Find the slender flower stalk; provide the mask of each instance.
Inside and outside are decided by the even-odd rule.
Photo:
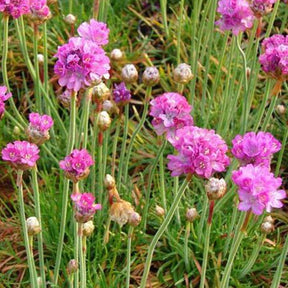
[[[17,174],[17,178],[18,196],[20,208],[20,215],[21,223],[23,231],[25,248],[26,250],[29,269],[31,285],[32,288],[38,288],[37,281],[37,274],[33,257],[32,252],[30,249],[29,239],[26,220],[25,213],[25,206],[23,196],[23,188],[22,179],[23,171],[18,169]]]
[[[127,265],[126,288],[129,288],[130,286],[130,280],[131,262],[131,245],[132,239],[134,228],[134,227],[130,225],[129,228],[127,238]]]
[[[56,261],[54,271],[54,284],[57,285],[58,280],[61,261],[64,239],[66,222],[68,202],[69,184],[69,179],[65,178],[64,183],[62,202],[61,222],[60,227],[60,231],[59,235],[57,252],[56,257]],[[70,125],[66,152],[68,155],[72,151],[75,143],[76,127],[76,101],[77,95],[76,93],[72,93],[71,100],[71,105],[70,112],[71,110],[70,121]]]
[[[128,146],[125,163],[124,166],[124,183],[127,183],[128,174],[128,170],[129,162],[133,146],[135,139],[138,134],[142,128],[144,124],[147,117],[149,104],[149,100],[151,95],[152,89],[151,85],[150,87],[149,85],[146,90],[146,94],[144,102],[144,108],[141,119],[138,125],[134,131],[131,137],[130,142]]]
[[[176,209],[179,204],[182,197],[190,181],[192,175],[188,175],[186,179],[181,186],[179,190],[177,195],[175,197],[167,214],[167,215],[161,225],[157,232],[153,238],[149,247],[142,278],[140,286],[140,288],[145,288],[151,264],[154,251],[157,244],[159,240],[164,233],[166,229],[171,221]]]
[[[163,16],[163,21],[165,33],[167,38],[169,37],[169,32],[167,18],[167,0],[160,0],[161,12],[162,18]]]
[[[34,166],[31,171],[32,179],[32,183],[34,194],[35,209],[35,213],[40,225],[41,229],[41,230],[37,235],[38,239],[38,243],[39,257],[40,267],[41,283],[42,283],[41,287],[46,287],[45,264],[44,260],[43,239],[42,227],[41,216],[40,200],[39,195],[39,191],[37,175],[37,166]]]

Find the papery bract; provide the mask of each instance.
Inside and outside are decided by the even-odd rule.
[[[232,173],[232,179],[234,183],[238,186],[238,191],[240,202],[237,208],[242,211],[247,211],[251,209],[254,214],[258,215],[262,214],[264,210],[271,212],[272,208],[280,208],[284,205],[280,200],[286,198],[286,192],[283,190],[276,190],[281,186],[282,182],[281,178],[275,178],[268,168],[263,166],[256,166],[249,164]]]

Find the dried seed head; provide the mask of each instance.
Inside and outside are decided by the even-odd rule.
[[[266,216],[263,221],[264,222],[268,222],[273,224],[274,223],[274,219],[269,215],[270,216]]]
[[[284,115],[286,112],[286,107],[284,105],[280,104],[276,106],[276,112],[280,115]]]
[[[129,217],[129,221],[128,219],[130,225],[134,227],[138,226],[139,225],[141,221],[141,217],[140,214],[134,211],[134,212],[131,213]]]
[[[121,77],[122,75],[122,80],[126,83],[131,83],[129,84],[136,82],[138,78],[138,72],[136,68],[133,64],[127,64],[122,68]]]
[[[210,178],[205,186],[206,193],[209,200],[216,200],[224,196],[224,195],[226,191],[226,183],[224,179],[223,178],[219,179],[215,178]]]
[[[92,96],[103,101],[107,99],[110,95],[110,91],[108,87],[102,82],[98,83],[100,84],[95,85],[92,89]]]
[[[130,217],[131,214],[134,213],[134,210],[132,206],[129,202],[122,200],[121,201],[113,203],[111,206],[110,213],[111,220],[117,222],[121,227],[129,221]]]
[[[97,124],[99,129],[103,132],[107,130],[110,126],[111,124],[111,119],[109,115],[106,111],[101,111],[98,116]]]
[[[114,114],[119,114],[119,109],[116,105],[115,102],[108,100],[104,100],[103,104],[102,105],[103,110],[110,114],[116,113]]]
[[[116,48],[112,50],[110,56],[111,59],[115,61],[119,61],[119,60],[123,59],[124,54],[120,49]]]
[[[71,260],[70,260],[67,266],[67,273],[70,275],[76,272],[77,272],[78,268],[78,264],[77,260],[73,259]]]
[[[116,184],[115,182],[115,178],[111,175],[110,174],[106,174],[104,181],[104,183],[105,187],[109,190],[115,188]]]
[[[93,220],[92,222],[91,220],[83,224],[83,229],[82,231],[84,236],[88,237],[91,236],[95,228],[94,223],[93,225]]]
[[[144,72],[143,75],[142,79],[143,83],[147,86],[153,86],[157,84],[159,82],[160,78],[159,72],[157,68],[155,67],[147,67]]]
[[[200,216],[199,215],[196,209],[197,208],[189,208],[188,210],[187,208],[186,216],[185,214],[187,221],[188,221],[192,223],[196,219]]]
[[[39,233],[40,233],[41,229],[38,219],[35,217],[30,217],[26,219],[27,228],[28,232],[28,235],[33,236]]]
[[[156,214],[161,217],[163,217],[165,215],[165,211],[164,208],[160,207],[162,206],[156,205],[155,210]]]
[[[37,59],[39,63],[39,64],[43,64],[44,62],[44,55],[43,54],[39,54],[37,55]]]
[[[64,19],[64,21],[68,24],[72,25],[75,24],[76,20],[76,17],[72,14],[68,14]]]
[[[261,231],[266,234],[268,234],[274,231],[274,224],[270,222],[266,221],[262,223],[261,226]]]
[[[193,76],[190,65],[189,65],[185,63],[180,63],[175,69],[173,75],[174,81],[181,84],[185,84],[189,82],[193,77]]]

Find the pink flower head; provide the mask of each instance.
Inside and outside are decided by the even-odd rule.
[[[273,137],[273,135],[267,132],[258,132],[257,134],[254,132],[247,132],[244,136],[238,135],[232,140],[233,147],[232,149],[232,153],[236,158],[240,160],[241,164],[244,166],[248,164],[259,165],[263,166],[270,167],[270,164],[273,154],[277,152],[281,149],[281,144],[278,140]]]
[[[277,34],[265,39],[262,43],[262,48],[264,51],[264,53],[260,55],[259,60],[263,70],[271,77],[277,79],[281,79],[283,80],[288,79],[288,36],[284,36],[279,34]]]
[[[168,169],[172,171],[172,176],[178,176],[182,174],[196,174],[201,177],[210,178],[214,172],[220,172],[224,171],[230,162],[229,158],[226,155],[228,148],[224,140],[213,130],[208,130],[193,126],[187,126],[176,131],[176,135],[172,142],[173,147],[178,151],[178,155],[168,155],[167,159],[171,160],[168,164]]]
[[[29,12],[29,1],[27,0],[0,0],[0,12],[3,12],[4,14],[11,15],[14,19],[18,18],[22,15],[30,13]]]
[[[31,17],[37,21],[43,22],[51,17],[51,13],[49,8],[47,5],[47,0],[29,0],[30,4]]]
[[[172,93],[165,93],[157,97],[150,102],[151,106],[150,115],[154,117],[152,124],[158,136],[164,134],[162,133],[167,133],[167,138],[173,138],[177,129],[187,126],[193,125],[193,119],[190,113],[192,109],[192,106],[188,104],[186,98],[179,94],[171,92]]]
[[[123,82],[122,81],[119,85],[115,84],[114,86],[113,95],[113,99],[115,102],[116,103],[120,104],[124,104],[130,101],[131,97],[131,95],[130,90],[127,89],[125,83]]]
[[[51,117],[47,115],[41,115],[37,113],[30,113],[29,116],[29,125],[27,129],[27,133],[30,141],[38,145],[43,144],[44,142],[50,138],[49,131],[53,124],[54,123]]]
[[[15,141],[12,143],[8,143],[4,149],[2,149],[2,159],[5,161],[9,161],[11,165],[17,169],[24,170],[30,169],[30,168],[35,166],[36,162],[39,158],[39,151],[38,147],[34,144],[26,141]]]
[[[0,86],[0,118],[1,120],[4,115],[5,109],[5,101],[9,99],[12,95],[11,93],[7,93],[7,87],[5,86]]]
[[[253,26],[254,16],[252,11],[249,6],[248,0],[220,0],[218,3],[218,7],[217,12],[219,12],[222,16],[219,20],[214,23],[219,26],[221,30],[232,30],[233,35],[238,35],[240,32],[252,27]]]
[[[93,41],[95,44],[100,45],[106,45],[108,42],[109,30],[107,27],[106,23],[95,21],[97,20],[91,19],[89,23],[85,22],[81,24],[77,30],[79,35],[84,39]]]
[[[254,214],[258,215],[262,214],[264,209],[270,213],[272,208],[280,208],[284,205],[280,200],[286,198],[286,192],[283,190],[276,190],[281,186],[282,182],[281,178],[274,178],[273,172],[272,174],[267,167],[261,166],[256,166],[249,164],[232,173],[232,179],[234,183],[238,186],[238,191],[240,202],[237,208],[242,211],[248,211],[250,208]]]
[[[271,12],[273,5],[277,0],[250,0],[250,7],[256,17],[261,17]]]
[[[63,88],[64,86],[71,90],[78,91],[83,88],[90,86],[95,82],[100,81],[102,77],[108,79],[109,77],[110,61],[103,49],[93,42],[79,37],[71,37],[68,43],[58,47],[58,53],[55,55],[58,59],[54,67],[54,71],[59,77],[59,83]]]
[[[94,204],[95,198],[91,193],[87,193],[79,194],[81,193],[74,195],[70,196],[74,203],[75,207],[75,217],[78,222],[83,223],[84,223],[92,219],[96,211],[97,210],[101,210],[102,208],[101,204]]]
[[[82,149],[80,150],[76,149],[72,151],[70,155],[66,156],[65,159],[60,161],[59,164],[60,168],[65,171],[65,176],[70,179],[75,183],[85,178],[89,175],[90,170],[89,169],[90,166],[94,164],[94,162],[91,156],[86,149]]]

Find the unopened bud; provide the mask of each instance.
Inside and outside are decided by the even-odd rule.
[[[251,69],[252,68],[248,67],[246,69],[246,74],[247,78],[249,78],[251,74]]]
[[[19,134],[20,136],[21,131],[19,127],[18,126],[14,126],[13,131],[14,134],[18,136]]]
[[[112,60],[117,61],[121,60],[123,57],[124,56],[122,51],[119,49],[116,48],[112,50],[110,56]]]
[[[160,207],[162,206],[156,205],[155,210],[156,214],[161,217],[163,217],[165,215],[165,211],[164,208]]]
[[[72,25],[75,24],[76,20],[76,17],[72,14],[68,14],[64,19],[64,21],[68,24]]]
[[[110,174],[106,174],[104,181],[104,186],[109,190],[115,188],[116,184],[115,182],[115,178],[111,175]]]
[[[266,221],[267,222],[263,222],[261,225],[261,231],[266,234],[268,234],[274,231],[274,224],[270,222]]]
[[[141,221],[141,217],[140,214],[134,211],[134,212],[131,213],[129,219],[129,224],[134,227],[138,226],[139,225]]]
[[[92,95],[97,98],[102,100],[103,101],[107,99],[110,95],[110,91],[108,87],[102,82],[100,82],[100,83],[94,86],[92,91]]]
[[[41,277],[37,277],[37,285],[38,287],[42,287],[42,278]]]
[[[77,272],[78,268],[78,264],[77,260],[73,259],[71,260],[70,260],[67,266],[67,273],[70,275],[76,272]]]
[[[286,112],[286,107],[284,105],[280,104],[276,106],[276,112],[280,115],[284,115]]]
[[[128,64],[124,66],[121,73],[122,79],[125,83],[133,83],[137,81],[138,77],[138,73],[136,67],[132,64]]]
[[[148,86],[153,86],[157,84],[159,82],[160,78],[159,72],[157,68],[155,67],[147,67],[144,72],[143,75],[142,79],[144,84]]]
[[[193,76],[190,65],[189,65],[185,63],[181,63],[175,68],[173,76],[174,77],[174,81],[181,84],[185,84],[189,82],[193,77]]]
[[[263,221],[264,222],[268,222],[273,224],[274,223],[274,219],[269,215],[270,216],[266,216]]]
[[[114,114],[113,113],[117,114],[119,113],[119,109],[113,101],[108,100],[104,100],[103,104],[102,105],[103,110],[110,114]]]
[[[98,119],[97,124],[99,129],[103,132],[105,131],[110,127],[111,123],[111,119],[109,115],[106,111],[101,111],[98,116]]]
[[[70,107],[72,92],[70,90],[66,90],[61,94],[57,97],[57,98],[62,105],[66,108],[69,109]]]
[[[187,221],[188,221],[192,223],[196,219],[200,216],[199,215],[196,209],[197,208],[189,208],[188,210],[187,208],[186,216],[185,214]]]
[[[28,235],[33,236],[39,233],[40,233],[41,229],[38,219],[35,217],[30,217],[26,219],[26,220]]]
[[[39,64],[43,64],[44,62],[44,55],[43,54],[39,54],[38,53],[37,58]]]
[[[83,229],[82,231],[84,236],[88,237],[91,236],[95,228],[94,223],[93,225],[93,220],[92,222],[91,220],[83,224]]]
[[[226,191],[226,183],[224,179],[223,178],[219,179],[215,178],[210,178],[205,186],[206,193],[209,200],[216,200],[224,196],[224,195]]]

